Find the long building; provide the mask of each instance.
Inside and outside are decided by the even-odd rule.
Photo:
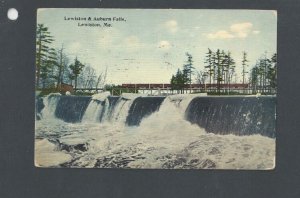
[[[171,84],[159,84],[155,83],[147,84],[134,84],[130,83],[132,84],[122,84],[122,88],[126,88],[145,89],[170,89],[172,88]],[[191,88],[189,84],[188,84],[184,86],[186,87],[184,88],[201,89],[216,89],[218,88],[218,84],[191,84]],[[223,89],[229,88],[232,89],[244,89],[249,88],[249,84],[235,83],[231,84],[220,84],[220,88]]]

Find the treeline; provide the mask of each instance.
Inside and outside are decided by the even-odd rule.
[[[77,57],[73,60],[70,59],[68,54],[64,50],[63,43],[61,48],[57,49],[52,48],[51,45],[54,41],[54,39],[49,30],[44,24],[38,24],[36,31],[36,88],[39,89],[48,89],[46,88],[59,89],[62,84],[69,84],[73,86],[75,90],[79,87],[82,88],[86,88],[99,87],[104,85],[106,76],[106,71],[97,76],[97,74],[94,68],[87,64],[82,63]]]
[[[277,53],[273,54],[271,58],[267,58],[266,54],[256,62],[255,66],[251,69],[250,74],[249,82],[253,93],[269,93],[276,89],[277,87]]]
[[[194,73],[195,68],[193,66],[193,59],[191,54],[187,53],[186,52],[187,59],[186,63],[183,65],[183,69],[182,70],[178,69],[176,74],[174,75],[172,75],[171,81],[171,85],[173,90],[178,90],[182,93],[183,93],[185,88],[187,88],[186,84],[191,86],[192,80],[192,76]]]
[[[182,93],[186,90],[192,91],[191,83],[193,82],[193,78],[195,75],[195,79],[194,83],[208,85],[204,91],[217,93],[219,94],[233,91],[230,85],[236,82],[238,75],[242,78],[242,89],[247,89],[249,94],[249,89],[253,93],[272,93],[276,92],[276,80],[277,76],[276,72],[277,68],[277,54],[273,54],[270,59],[265,56],[259,59],[254,67],[249,71],[248,61],[246,52],[242,52],[242,62],[239,64],[241,72],[240,74],[236,74],[237,63],[233,58],[230,51],[224,52],[226,51],[218,49],[214,52],[209,48],[204,61],[204,69],[197,71],[193,65],[193,59],[192,54],[186,53],[187,59],[182,68],[177,70],[176,74],[172,75],[171,80],[172,89]],[[250,71],[251,75],[247,75]]]

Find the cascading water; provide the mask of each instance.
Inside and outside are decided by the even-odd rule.
[[[193,94],[189,95],[176,95],[164,97],[147,97],[134,94],[125,94],[121,96],[111,96],[107,93],[91,97],[84,97],[72,96],[67,97],[58,95],[44,98],[44,107],[41,112],[42,119],[36,121],[36,136],[37,140],[36,152],[44,152],[36,155],[37,166],[72,167],[115,167],[138,168],[218,168],[263,169],[274,168],[275,139],[271,138],[275,136],[275,97],[210,97]],[[44,159],[43,156],[51,156],[51,152],[61,157],[59,161]]]
[[[108,110],[107,108],[107,113],[105,113],[102,119],[104,121],[110,121],[112,118],[113,113],[115,110],[116,106],[119,101],[120,97],[116,96],[111,96],[107,98],[109,106]]]
[[[165,98],[166,97],[139,97],[134,100],[132,105],[130,107],[127,118],[126,119],[126,123],[128,126],[132,126],[139,125],[142,119],[147,116],[151,114],[156,111],[158,111],[161,104]]]
[[[184,129],[186,124],[190,126],[191,124],[184,119],[184,113],[187,107],[190,102],[196,95],[178,95],[174,96],[170,96],[164,99],[162,103],[159,108],[159,111],[156,112],[152,114],[147,118],[143,120],[142,121],[140,126],[143,127],[147,126],[151,132],[151,128],[153,127],[157,130],[152,130],[155,131],[159,131],[161,132],[168,127],[175,128],[181,128],[183,133],[184,133]]]
[[[275,97],[199,97],[193,99],[186,110],[186,119],[192,123],[195,123],[204,128],[209,132],[220,134],[227,134],[244,135],[259,134],[275,138]]]
[[[43,102],[43,98],[39,97],[36,97],[35,100],[35,105],[36,103],[35,108],[35,114],[36,120],[40,120],[42,117],[41,110],[42,112],[42,110],[45,106]]]
[[[113,109],[108,113],[110,114],[106,114],[106,119],[104,120],[108,121],[107,120],[111,122],[116,122],[120,124],[125,124],[126,119],[131,105],[138,96],[139,98],[139,95],[135,94],[129,95],[131,94],[126,94],[128,95],[123,95],[120,97],[119,97],[117,101],[115,101]]]
[[[56,108],[61,96],[60,94],[51,94],[44,98],[43,99],[44,106],[43,109],[41,111],[41,117],[44,119],[51,119],[55,118],[55,114]]]
[[[63,120],[66,122],[71,122],[73,123],[80,122],[87,107],[90,102],[91,98],[92,97],[82,96],[61,96],[57,104],[55,111],[55,117]]]
[[[91,100],[83,116],[82,121],[83,122],[96,122],[100,120],[100,117],[104,107],[105,103],[105,101]]]
[[[106,111],[106,106],[107,108],[109,104],[107,100],[110,94],[109,92],[102,92],[104,93],[99,93],[92,96],[91,100],[85,112],[84,113],[82,120],[84,122],[100,122],[102,118],[105,111]]]

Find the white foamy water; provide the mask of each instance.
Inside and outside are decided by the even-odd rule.
[[[72,158],[72,156],[62,151],[58,151],[58,150],[55,144],[51,143],[46,139],[42,139],[44,140],[36,140],[35,143],[35,165],[39,167],[46,167],[57,166],[63,163],[65,163],[71,160]]]
[[[88,106],[82,118],[82,122],[95,122],[99,121],[101,112],[103,107],[100,103],[102,102],[95,100],[91,100],[91,101]]]
[[[55,111],[57,103],[59,99],[59,96],[62,94],[57,93],[53,94],[51,94],[44,98],[43,99],[45,106],[42,110],[41,113],[42,117],[47,119],[51,119],[55,118]]]
[[[80,167],[127,168],[194,168],[245,169],[270,169],[274,167],[275,149],[275,139],[270,138],[259,135],[244,136],[226,135],[219,135],[208,133],[197,125],[193,125],[184,119],[184,111],[194,96],[186,96],[179,96],[167,97],[163,102],[158,111],[143,119],[139,126],[133,127],[129,127],[125,125],[125,120],[130,106],[134,99],[120,101],[115,108],[112,120],[107,120],[103,123],[93,122],[85,122],[73,124],[68,123],[58,120],[51,120],[45,119],[36,122],[36,137],[45,141],[51,140],[56,143],[55,149],[39,149],[36,146],[36,160],[37,162],[44,157],[50,153],[60,152],[72,156],[71,158],[58,157],[58,163],[51,163],[47,162],[49,166]]]
[[[107,121],[114,122],[121,124],[125,124],[126,119],[129,111],[130,107],[134,100],[135,99],[139,96],[138,95],[130,94],[126,94],[125,96],[121,96],[116,106],[114,111],[113,111],[111,116],[109,119],[109,121],[107,117],[108,115],[105,115],[105,118],[107,118],[103,120]]]

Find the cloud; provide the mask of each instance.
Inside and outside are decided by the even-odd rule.
[[[176,33],[178,30],[179,29],[178,24],[176,20],[170,20],[168,21],[164,24],[166,29],[170,32],[172,33]]]
[[[261,31],[255,30],[251,32],[254,34],[259,34],[260,32]]]
[[[241,38],[246,38],[251,30],[253,26],[253,24],[248,22],[244,22],[246,23],[240,23],[234,24],[230,26],[230,31],[234,33],[236,37]]]
[[[214,33],[212,33],[206,34],[207,38],[212,39],[224,39],[241,38],[246,38],[251,33],[255,34],[259,34],[261,32],[258,30],[252,30],[253,26],[253,24],[249,22],[243,22],[245,23],[240,23],[232,24],[229,28],[228,30],[220,30]]]
[[[234,35],[233,35],[227,31],[223,30],[221,30],[215,33],[211,33],[207,34],[207,37],[210,39],[229,39],[234,38]]]
[[[159,42],[158,45],[159,48],[167,50],[170,49],[171,45],[169,41],[163,40]]]

